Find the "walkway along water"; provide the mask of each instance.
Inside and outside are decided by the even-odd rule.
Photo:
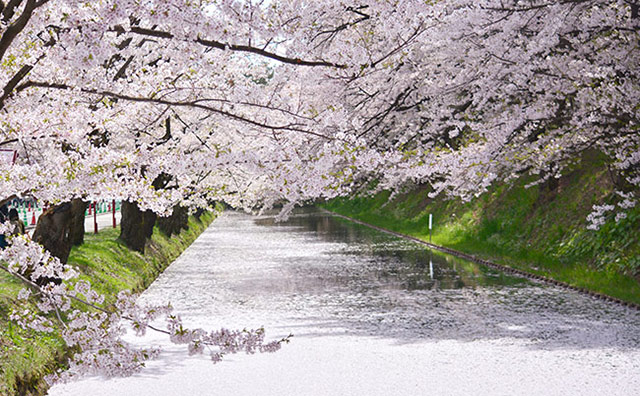
[[[171,301],[189,327],[266,327],[268,337],[277,338],[294,332],[293,342],[274,355],[232,356],[214,367],[206,356],[187,356],[182,347],[168,345],[162,335],[150,334],[138,342],[165,344],[165,352],[140,373],[129,378],[93,378],[54,387],[50,395],[506,395],[634,395],[640,387],[640,312],[549,284],[516,277],[441,253],[431,252],[418,245],[311,209],[298,212],[286,223],[275,223],[273,216],[254,217],[227,211],[142,295],[143,300],[157,302]]]

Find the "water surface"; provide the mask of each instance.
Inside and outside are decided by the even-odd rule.
[[[640,313],[568,290],[512,276],[473,263],[428,250],[421,246],[329,215],[312,208],[297,211],[286,223],[276,223],[272,214],[256,217],[226,211],[149,289],[141,299],[153,302],[171,301],[189,327],[265,327],[272,338],[294,333],[293,342],[275,355],[233,356],[215,367],[203,356],[187,357],[180,347],[166,345],[167,351],[140,374],[123,380],[94,378],[54,388],[50,394],[191,395],[225,394],[230,395],[538,395],[633,395],[640,389]],[[150,334],[143,341],[167,345],[162,336]]]

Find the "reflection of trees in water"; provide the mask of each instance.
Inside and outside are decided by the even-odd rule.
[[[285,223],[274,223],[270,217],[260,218],[255,224],[294,234],[313,232],[317,238],[305,239],[303,245],[325,243],[320,255],[289,255],[281,261],[280,272],[269,279],[263,278],[244,283],[237,290],[257,292],[268,300],[263,304],[293,308],[306,318],[318,317],[318,326],[345,327],[354,332],[409,340],[430,339],[457,339],[462,340],[512,338],[528,339],[538,348],[640,347],[640,341],[635,336],[640,328],[640,313],[606,303],[580,294],[514,277],[477,264],[437,252],[431,252],[416,244],[355,224],[343,221],[309,209],[301,209]],[[430,260],[434,266],[430,272]]]
[[[299,208],[286,222],[276,223],[273,216],[261,217],[255,221],[257,225],[284,230],[298,229],[304,232],[313,232],[323,242],[340,242],[344,247],[331,252],[335,256],[359,256],[362,262],[370,262],[366,265],[358,264],[358,269],[351,275],[339,274],[344,268],[344,263],[340,264],[341,268],[333,268],[329,274],[316,273],[316,277],[329,276],[343,283],[348,283],[351,276],[371,280],[371,287],[382,287],[415,290],[435,288],[445,289],[500,284],[516,284],[527,282],[520,278],[510,276],[473,263],[438,252],[433,252],[417,244],[353,223],[323,213],[313,208]],[[313,263],[304,262],[305,267],[313,267]]]

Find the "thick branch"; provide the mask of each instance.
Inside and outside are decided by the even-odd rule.
[[[13,41],[17,36],[25,27],[30,19],[32,14],[35,9],[47,3],[50,0],[42,0],[38,1],[34,0],[28,0],[22,13],[15,22],[8,27],[0,39],[0,60],[1,60]],[[12,1],[11,1],[4,11],[8,11],[12,14],[15,7],[11,7]],[[4,12],[3,13],[3,19],[6,23],[9,20],[4,20]],[[18,5],[21,1],[17,1]]]
[[[121,78],[124,77],[126,70],[133,60],[135,56],[131,55],[117,72],[112,80],[116,81]]]
[[[245,45],[239,45],[224,43],[214,40],[209,40],[198,37],[195,42],[205,47],[218,49],[252,53],[257,55],[276,60],[283,63],[304,66],[314,66],[338,68],[345,68],[347,66],[326,61],[315,61],[283,56],[256,47]],[[140,35],[159,38],[172,39],[176,36],[169,32],[145,28],[136,26],[132,26],[128,32]],[[125,33],[127,32],[123,27],[119,26],[113,30],[119,33]]]
[[[0,206],[4,206],[5,205],[9,202],[18,197],[17,196],[15,193],[7,198],[1,199],[0,202]]]
[[[8,23],[11,19],[15,13],[15,9],[19,6],[22,1],[23,0],[11,0],[5,5],[7,6],[3,6],[1,11],[2,13],[1,21]]]
[[[33,69],[33,65],[24,65],[9,81],[4,88],[2,96],[0,96],[0,109],[4,108],[4,103],[7,98],[11,95],[13,91],[16,87],[29,73]]]

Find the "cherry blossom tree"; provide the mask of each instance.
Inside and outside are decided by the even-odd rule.
[[[375,150],[379,159],[364,163],[365,170],[375,168],[380,188],[397,188],[406,183],[429,183],[433,188],[432,196],[442,193],[467,199],[480,194],[496,181],[508,181],[526,173],[540,176],[538,182],[557,177],[587,149],[604,152],[620,176],[618,183],[618,219],[637,202],[640,178],[638,163],[640,142],[638,97],[640,93],[637,66],[640,62],[639,3],[635,1],[492,1],[467,1],[410,2],[387,18],[362,22],[360,48],[367,51],[359,60],[361,71],[355,76],[344,75],[344,89],[341,100],[352,125],[349,133],[362,140],[357,145]],[[614,210],[613,206],[596,207],[593,219],[602,219],[596,214]]]
[[[304,115],[305,108],[287,103],[304,77],[289,81],[289,76],[296,68],[342,68],[319,57],[280,53],[269,40],[264,40],[258,24],[253,38],[253,22],[244,20],[256,6],[231,3],[213,4],[186,1],[162,2],[116,1],[96,2],[26,0],[0,3],[2,19],[0,42],[2,137],[2,145],[16,148],[20,155],[17,164],[2,164],[2,197],[30,195],[53,204],[74,199],[115,198],[134,201],[146,209],[166,214],[176,203],[205,206],[215,197],[249,209],[266,196],[264,187],[249,187],[260,183],[262,165],[291,160],[288,153],[274,153],[318,139],[332,140],[308,127],[311,119]],[[264,344],[264,330],[207,332],[185,328],[167,307],[139,308],[130,297],[121,297],[114,306],[101,306],[102,299],[86,283],[74,281],[74,272],[25,237],[13,237],[9,248],[3,250],[1,268],[29,285],[21,294],[22,299],[35,298],[37,309],[15,312],[13,320],[40,331],[60,330],[68,345],[81,348],[71,368],[63,376],[96,370],[109,374],[128,374],[139,368],[154,352],[134,350],[121,341],[122,322],[130,322],[139,333],[151,327],[148,322],[160,315],[168,320],[167,333],[174,342],[188,344],[190,353],[199,353],[211,346],[214,363],[227,353],[277,350],[286,339]],[[168,175],[168,182],[158,191],[152,184],[161,175]],[[263,31],[277,39],[280,31],[275,27]],[[87,312],[77,309],[78,302],[95,310]],[[236,22],[239,28],[227,31],[227,27]],[[278,75],[274,75],[274,62],[278,64]]]

